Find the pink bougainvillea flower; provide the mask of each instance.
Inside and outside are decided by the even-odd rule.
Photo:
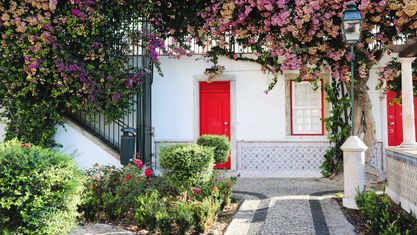
[[[127,180],[130,180],[132,177],[129,173],[126,177]]]
[[[140,159],[136,159],[135,162],[135,164],[140,170],[143,166],[143,164],[141,160]]]
[[[145,170],[144,174],[145,172],[145,176],[150,177],[152,177],[153,173],[152,169],[149,167]]]
[[[198,187],[196,187],[191,190],[195,193],[193,194],[200,195],[201,193],[201,189]]]
[[[76,9],[71,9],[71,14],[73,14],[75,16],[79,17],[81,14],[80,10]]]

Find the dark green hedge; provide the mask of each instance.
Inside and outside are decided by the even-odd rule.
[[[214,155],[212,148],[191,144],[193,145],[172,145],[161,149],[160,156],[160,164],[162,168],[164,177],[177,186],[186,187],[199,186],[210,181],[213,173]]]
[[[214,152],[214,158],[216,163],[222,163],[227,162],[229,155],[230,147],[230,143],[227,137],[222,135],[203,135],[197,139],[197,144],[202,146],[211,147],[213,148]]]
[[[71,157],[61,153],[39,147],[21,143],[15,140],[0,144],[0,222],[1,234],[66,234],[76,222],[77,212],[77,207],[81,200],[83,189],[84,176]]]

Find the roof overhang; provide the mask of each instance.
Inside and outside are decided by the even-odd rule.
[[[404,44],[398,44],[400,45],[392,44],[387,46],[387,48],[391,49],[394,53],[398,53],[398,56],[401,57],[417,57],[417,37],[410,39]]]

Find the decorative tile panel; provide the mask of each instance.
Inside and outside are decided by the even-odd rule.
[[[320,167],[322,163],[324,154],[329,145],[327,142],[239,142],[237,145],[237,170],[240,171],[320,171]]]
[[[248,175],[259,176],[261,172],[265,176],[283,176],[283,174],[273,174],[279,172],[285,172],[290,174],[286,175],[297,177],[311,175],[320,176],[320,169],[326,149],[330,146],[328,142],[323,141],[309,142],[288,142],[284,141],[270,142],[261,141],[251,142],[243,142],[237,142],[237,150],[236,154],[237,166],[237,171],[249,173],[251,172],[254,174],[246,174]],[[194,143],[190,141],[156,141],[155,146],[154,165],[156,170],[160,172],[159,155],[161,147],[174,144],[179,144]],[[381,171],[383,168],[382,143],[378,142],[374,147],[373,152],[373,157],[371,161],[371,165]],[[290,173],[295,172],[295,174]]]
[[[378,170],[378,171],[382,173],[384,171],[383,160],[383,143],[381,142],[377,142],[374,146],[373,150],[372,151],[372,158],[370,162],[371,166]]]
[[[386,151],[387,161],[387,175],[388,187],[396,193],[411,203],[417,206],[417,158],[412,156],[397,152],[389,150]]]

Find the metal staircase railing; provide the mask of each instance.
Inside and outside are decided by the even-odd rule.
[[[101,140],[111,148],[120,153],[122,144],[122,129],[127,128],[131,128],[136,131],[134,133],[136,139],[135,148],[137,152],[145,162],[151,162],[152,156],[152,145],[151,106],[151,88],[153,77],[153,64],[149,55],[146,51],[143,38],[139,40],[138,39],[132,40],[126,36],[130,47],[129,59],[128,64],[134,68],[145,72],[146,76],[141,86],[141,92],[132,96],[131,101],[132,105],[122,118],[111,122],[101,113],[94,113],[92,114],[79,112],[68,116],[79,125]],[[140,21],[132,26],[138,32],[150,32],[150,25],[145,21]]]

